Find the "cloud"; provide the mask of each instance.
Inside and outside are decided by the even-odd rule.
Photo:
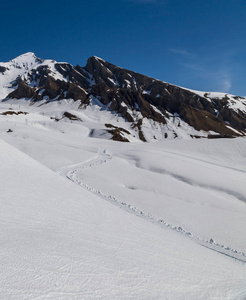
[[[181,67],[182,66],[186,68],[188,68],[194,71],[197,71],[202,72],[206,71],[204,67],[200,66],[199,64],[193,63],[181,63]]]
[[[168,50],[173,53],[182,55],[186,56],[190,56],[194,55],[190,53],[186,50],[182,49],[172,49],[174,48]]]
[[[126,0],[124,1],[140,4],[155,3],[159,2],[157,1],[159,0]]]
[[[226,92],[229,92],[232,86],[231,76],[227,73],[223,75],[220,81],[220,83],[221,89]]]
[[[232,74],[229,68],[230,67],[224,67],[218,68],[216,71],[216,68],[210,66],[210,67],[205,70],[203,76],[206,80],[211,82],[212,86],[214,86],[215,91],[226,92],[230,92],[230,91],[232,87]]]

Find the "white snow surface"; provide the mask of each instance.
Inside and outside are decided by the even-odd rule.
[[[94,105],[85,110],[78,108],[78,104],[71,100],[58,101],[43,105],[33,104],[25,100],[13,100],[0,103],[0,202],[0,240],[1,246],[0,299],[246,299],[246,184],[246,138],[210,140],[201,139],[193,140],[180,139],[161,142],[143,143],[132,137],[130,143],[121,143],[90,136],[91,130],[98,132],[105,130],[105,122],[130,130],[129,125],[117,115],[109,112],[94,99]],[[82,121],[72,121],[61,117],[66,110],[79,117]],[[23,112],[28,114],[2,115],[6,111]],[[57,123],[53,118],[62,119]]]

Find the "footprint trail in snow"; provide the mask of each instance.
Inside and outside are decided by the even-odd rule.
[[[224,255],[241,262],[246,263],[246,253],[239,251],[228,246],[217,243],[213,238],[207,240],[195,235],[179,226],[176,226],[166,222],[165,220],[157,218],[150,214],[141,210],[135,206],[133,206],[117,199],[111,195],[107,195],[96,189],[88,185],[80,180],[78,173],[82,170],[95,167],[108,162],[112,159],[112,156],[108,153],[106,149],[99,149],[97,157],[90,160],[75,165],[64,167],[56,172],[63,176],[92,193],[113,204],[126,211],[144,219],[160,227],[172,230],[178,233],[183,235],[199,244],[220,254]]]

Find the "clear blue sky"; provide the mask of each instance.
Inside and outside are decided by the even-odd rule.
[[[193,89],[209,91],[221,91],[246,96],[246,0],[240,0],[93,0],[72,0],[68,1],[60,0],[47,0],[39,1],[21,0],[4,1],[0,1],[0,30],[1,36],[0,61],[7,61],[21,54],[31,51],[41,58],[48,58],[84,66],[90,56],[95,55],[122,67],[181,86]]]

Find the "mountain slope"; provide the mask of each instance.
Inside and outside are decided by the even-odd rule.
[[[246,293],[245,268],[242,263],[205,248],[175,232],[149,223],[142,219],[123,211],[78,187],[49,170],[29,157],[0,140],[0,155],[1,183],[1,232],[0,237],[2,248],[0,257],[1,265],[0,275],[1,299],[42,299],[46,298],[79,299],[190,299],[244,299]],[[203,263],[206,256],[206,264]]]
[[[3,87],[1,97],[6,100],[12,98],[16,99],[25,98],[34,101],[51,101],[67,99],[72,99],[79,102],[78,108],[86,109],[96,103],[100,103],[101,109],[110,111],[114,115],[119,115],[130,124],[131,129],[128,133],[131,137],[135,136],[143,141],[159,140],[176,138],[221,137],[232,137],[245,135],[246,125],[246,99],[236,96],[220,93],[209,93],[193,91],[179,87],[118,67],[95,56],[89,58],[85,67],[73,66],[67,63],[59,63],[49,60],[41,60],[32,53],[27,53],[9,62],[0,64],[0,83]],[[109,124],[101,129],[106,133],[110,133],[112,139],[123,141],[130,141],[123,129]]]

